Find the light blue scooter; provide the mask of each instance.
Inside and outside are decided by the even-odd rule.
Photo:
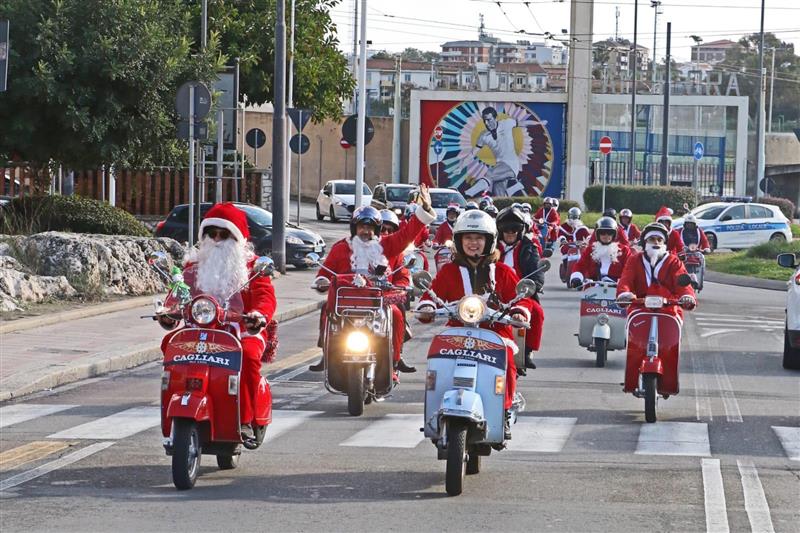
[[[424,423],[422,430],[438,449],[438,459],[447,461],[446,472],[446,492],[452,496],[462,494],[464,474],[477,474],[480,470],[481,457],[490,455],[492,448],[500,450],[506,446],[504,436],[507,351],[503,338],[493,331],[478,327],[482,323],[497,323],[510,325],[515,328],[528,328],[527,324],[511,319],[508,315],[510,308],[522,298],[533,296],[538,288],[532,280],[522,279],[517,286],[517,297],[497,310],[488,308],[485,296],[466,296],[457,302],[445,303],[429,290],[431,279],[427,272],[416,272],[413,277],[415,286],[433,296],[438,306],[434,316],[450,318],[460,321],[465,326],[447,328],[434,337],[428,351]],[[510,423],[514,425],[518,412],[524,410],[525,401],[521,394],[516,393],[510,415]]]

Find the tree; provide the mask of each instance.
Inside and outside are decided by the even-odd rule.
[[[409,47],[401,52],[401,57],[404,61],[427,62],[440,59],[440,53],[433,51],[423,51],[413,47]]]
[[[294,106],[313,109],[315,122],[327,118],[341,118],[341,101],[353,95],[355,83],[349,71],[346,58],[338,51],[337,29],[330,17],[329,10],[337,4],[340,0],[296,0],[295,12]],[[228,58],[240,57],[240,82],[241,92],[246,95],[248,102],[259,104],[273,100],[275,0],[218,0],[209,4],[209,30],[218,34],[222,49]],[[291,29],[287,16],[287,48]],[[194,9],[199,21],[199,7],[196,2]]]
[[[39,169],[52,160],[69,168],[90,167],[104,163],[114,163],[120,166],[168,164],[180,157],[175,135],[174,97],[178,85],[187,79],[212,80],[217,69],[218,43],[212,40],[205,54],[192,56],[187,31],[191,26],[182,0],[4,0],[0,8],[0,17],[12,20],[12,31],[8,90],[0,99],[0,121],[3,125],[3,134],[0,138],[0,156],[17,155]]]

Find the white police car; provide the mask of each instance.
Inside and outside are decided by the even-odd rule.
[[[787,369],[791,369],[800,370],[800,269],[795,255],[791,253],[778,254],[778,264],[781,266],[796,269],[787,284],[786,322],[784,336],[784,344],[783,367]]]
[[[712,249],[721,248],[739,249],[752,247],[771,240],[784,242],[793,240],[790,223],[777,206],[772,205],[744,202],[712,202],[697,207],[690,212],[696,217],[699,227],[705,232]],[[672,225],[676,230],[683,227],[683,217],[675,220]]]

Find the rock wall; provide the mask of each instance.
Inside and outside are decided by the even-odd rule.
[[[182,246],[172,239],[48,232],[27,236],[0,236],[0,311],[18,310],[26,304],[64,299],[80,296],[87,298],[101,298],[106,295],[146,295],[163,290],[163,282],[146,262],[147,255],[155,251],[166,251],[179,265],[184,253]]]

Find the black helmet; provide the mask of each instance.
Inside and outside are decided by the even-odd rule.
[[[461,207],[457,204],[449,204],[446,210],[445,214],[446,218],[450,213],[455,213],[457,217],[461,212]]]
[[[479,204],[479,209],[483,210],[485,211],[487,207],[492,206],[493,206],[493,202],[492,198],[487,196],[483,196],[480,200],[478,206]]]
[[[370,224],[375,228],[375,232],[379,234],[381,229],[382,221],[382,217],[380,212],[372,206],[364,206],[355,210],[351,218],[350,225],[350,229],[351,237],[356,235],[356,227],[359,223],[364,224]]]
[[[603,211],[603,217],[609,217],[613,219],[616,219],[617,215],[616,209],[612,208],[608,208]]]
[[[603,216],[596,222],[595,229],[595,234],[607,233],[611,235],[615,241],[617,238],[617,223],[614,219],[609,216]]]
[[[380,211],[383,225],[390,225],[394,227],[394,231],[397,231],[399,228],[399,220],[396,214],[392,211],[388,209],[384,209]]]
[[[516,232],[520,236],[528,230],[524,214],[521,210],[512,205],[500,211],[496,218],[496,223],[499,234],[508,231],[509,232]]]
[[[479,208],[478,204],[473,201],[468,201],[470,202],[467,202],[464,208],[464,211],[478,210]]]

